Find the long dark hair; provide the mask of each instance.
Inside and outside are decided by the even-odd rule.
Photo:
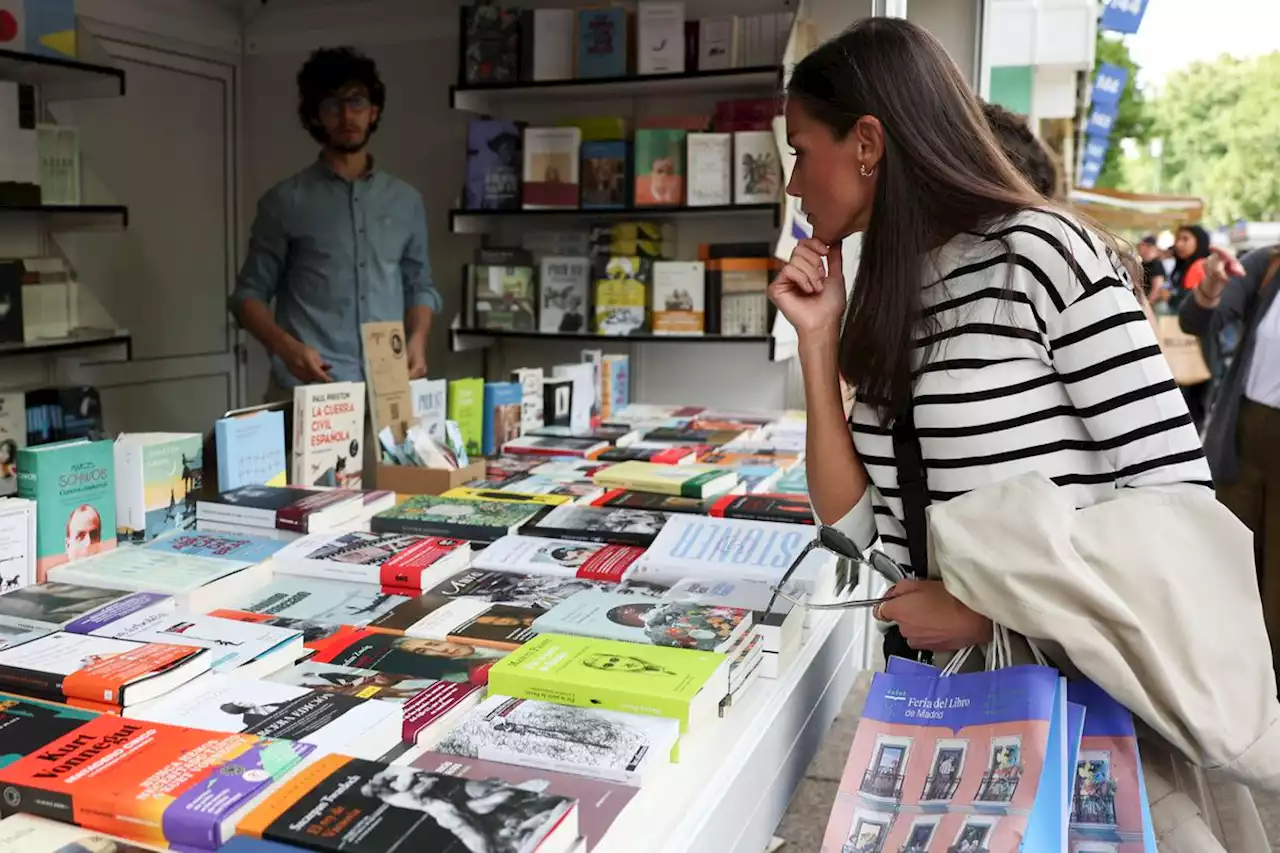
[[[1197,224],[1181,226],[1178,230],[1191,234],[1196,241],[1196,248],[1190,257],[1185,259],[1175,256],[1175,265],[1170,277],[1170,283],[1175,288],[1181,288],[1186,273],[1195,262],[1211,255],[1211,240],[1207,230]]]
[[[861,256],[841,343],[840,371],[862,400],[880,407],[886,419],[902,411],[911,397],[912,359],[921,312],[925,255],[959,234],[1027,208],[1046,206],[1046,202],[1006,158],[988,126],[980,103],[940,44],[922,28],[899,18],[866,18],[816,49],[795,66],[786,92],[814,118],[829,127],[837,139],[844,139],[861,116],[874,116],[884,128],[884,147],[869,226],[863,237]]]

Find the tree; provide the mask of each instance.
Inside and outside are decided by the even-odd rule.
[[[1120,139],[1133,138],[1140,144],[1145,143],[1150,135],[1153,123],[1141,90],[1137,86],[1139,67],[1130,56],[1128,46],[1120,39],[1105,37],[1100,30],[1096,44],[1096,64],[1108,63],[1127,69],[1129,73],[1119,101],[1117,113],[1110,135],[1110,143],[1096,186],[1104,188],[1120,188],[1124,182],[1123,155],[1120,145]]]
[[[1280,103],[1280,51],[1248,60],[1224,56],[1211,62],[1197,62],[1171,75],[1152,110],[1156,121],[1153,134],[1164,138],[1164,156],[1160,168],[1164,191],[1199,196],[1206,200],[1206,217],[1212,225],[1226,224],[1239,219],[1271,219],[1280,216]]]

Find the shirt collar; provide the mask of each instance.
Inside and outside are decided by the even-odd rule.
[[[345,181],[346,179],[334,172],[324,160],[322,152],[317,157],[311,168],[314,172],[320,176],[338,180]],[[368,160],[366,169],[358,180],[362,181],[372,179],[378,172],[376,162],[374,156],[370,154]]]

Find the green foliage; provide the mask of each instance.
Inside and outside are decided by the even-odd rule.
[[[1141,90],[1137,88],[1138,66],[1130,56],[1127,45],[1119,39],[1107,38],[1099,31],[1096,46],[1096,64],[1109,63],[1128,69],[1129,75],[1120,98],[1117,114],[1110,136],[1111,143],[1096,185],[1101,188],[1120,188],[1124,181],[1124,158],[1120,143],[1120,139],[1133,138],[1140,144],[1144,144],[1151,134],[1153,123]]]
[[[1240,219],[1269,220],[1280,216],[1280,84],[1280,51],[1247,61],[1225,56],[1211,62],[1197,62],[1169,76],[1153,110],[1155,125],[1152,134],[1163,138],[1162,191],[1200,196],[1206,200],[1206,218],[1215,226]]]

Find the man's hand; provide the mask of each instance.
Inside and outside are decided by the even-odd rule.
[[[330,371],[332,366],[324,360],[315,348],[303,344],[295,339],[281,349],[279,355],[286,367],[294,377],[303,382],[330,382],[334,381]]]
[[[425,354],[425,343],[421,348],[416,347],[411,344],[408,353],[408,370],[410,379],[426,378],[427,374],[427,366]]]

